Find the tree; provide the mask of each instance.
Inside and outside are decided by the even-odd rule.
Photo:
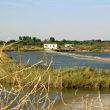
[[[1,41],[0,39],[0,45],[2,45],[6,42],[5,41]]]
[[[36,37],[33,37],[33,41],[36,42],[37,41]]]
[[[48,41],[48,39],[44,39],[44,41],[42,42],[47,43]]]
[[[49,42],[55,42],[55,38],[54,37],[50,37]]]
[[[19,40],[23,40],[21,36],[19,36]]]
[[[37,38],[36,40],[37,42],[41,42],[41,39]]]
[[[41,42],[41,40],[39,38],[33,37],[33,41],[36,42]]]

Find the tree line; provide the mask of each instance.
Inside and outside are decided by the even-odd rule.
[[[110,44],[110,41],[103,41],[99,39],[97,40],[86,40],[82,41],[74,40],[68,40],[64,39],[59,41],[60,40],[57,40],[53,37],[48,38],[50,39],[41,40],[40,38],[29,36],[19,36],[19,39],[17,40],[11,40],[7,41],[7,44],[14,43],[14,42],[18,42],[18,44],[23,45],[37,45],[42,46],[44,42],[45,43],[58,43],[60,45],[68,44],[81,45],[96,45],[104,43],[109,44]],[[1,44],[5,43],[5,41],[0,41],[0,45]]]

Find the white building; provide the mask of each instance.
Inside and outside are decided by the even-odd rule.
[[[72,44],[65,44],[65,48],[72,47],[74,45]]]
[[[58,49],[58,44],[44,44],[44,49],[46,49],[53,50]]]

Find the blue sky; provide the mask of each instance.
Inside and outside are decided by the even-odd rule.
[[[59,40],[63,39],[80,40],[99,39],[106,40],[110,40],[110,0],[0,0],[0,40],[3,40],[16,39],[21,35],[27,35],[39,37],[39,38],[44,39],[52,36]]]

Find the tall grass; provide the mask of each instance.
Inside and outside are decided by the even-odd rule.
[[[45,68],[45,71],[41,71],[44,73],[40,74],[39,71],[39,69],[35,69],[36,67],[37,66],[43,62],[44,61],[41,61],[35,64],[30,66],[26,65],[22,65],[20,62],[20,64],[12,61],[13,62],[10,62],[11,60],[5,56],[5,55],[2,51],[4,47],[4,45],[2,49],[1,47],[0,58],[1,59],[0,66],[0,81],[1,85],[0,86],[0,109],[3,110],[23,110],[21,109],[30,110],[52,110],[54,104],[57,98],[57,94],[55,98],[55,99],[50,101],[49,96],[48,96],[50,91],[49,88],[50,88],[49,85],[50,77],[48,77],[45,81],[41,81],[48,70],[50,68]],[[12,84],[8,87],[3,83],[8,83]],[[48,89],[45,85],[45,82],[48,86]]]
[[[0,68],[0,74],[1,82],[8,83],[13,83],[13,78],[16,74],[17,78],[19,78],[22,85],[24,85],[28,82],[33,81],[33,80],[36,76],[42,76],[41,81],[41,82],[45,82],[45,86],[48,86],[48,82],[47,80],[49,76],[51,78],[49,83],[50,87],[56,87],[60,88],[61,83],[60,79],[62,78],[62,87],[71,88],[97,88],[101,89],[102,88],[106,88],[110,89],[110,71],[108,70],[100,70],[92,69],[88,67],[80,67],[70,68],[56,69],[45,67],[40,66],[38,65],[42,63],[42,61],[38,63],[30,66],[22,65],[19,66],[17,63],[10,63],[2,64]],[[6,78],[3,78],[4,77]]]
[[[43,62],[43,60],[32,65],[24,65],[20,63],[17,63],[12,60],[8,57],[2,52],[3,48],[5,48],[5,44],[0,52],[0,60],[1,58],[0,65],[0,109],[3,110],[52,110],[56,110],[55,105],[56,102],[59,95],[56,91],[56,95],[52,101],[49,96],[50,92],[50,88],[59,88],[60,92],[60,100],[61,98],[63,104],[68,108],[66,109],[72,110],[72,106],[74,106],[74,104],[66,104],[63,98],[62,91],[64,87],[78,88],[82,87],[87,88],[101,88],[105,87],[106,88],[110,88],[110,71],[108,70],[95,70],[88,67],[83,67],[81,68],[77,67],[73,68],[55,69],[50,67],[52,61],[51,61],[49,66],[45,67],[41,66]],[[84,96],[86,97],[82,97],[82,106],[81,110],[94,110],[93,108],[95,107],[94,100],[88,101],[88,96]],[[102,110],[106,109],[103,106],[103,105],[101,101],[100,94],[99,92],[98,100],[99,108]],[[7,87],[7,84],[11,85]]]
[[[32,68],[40,63],[42,62],[40,62],[28,67],[19,67],[19,65],[15,64],[8,65],[6,66],[11,66],[11,68],[7,67],[6,69],[1,68],[0,70],[1,74],[0,81],[2,82],[4,81],[6,83],[11,83],[11,86],[7,88],[1,82],[1,109],[5,110],[9,109],[18,110],[26,109],[27,110],[37,110],[35,109],[44,110],[51,110],[54,104],[57,97],[57,95],[54,100],[50,101],[49,97],[48,96],[50,91],[49,90],[50,87],[49,86],[50,77],[45,81],[41,81],[43,77],[43,74],[46,74],[44,73],[42,73],[42,75],[38,73],[40,71],[31,71],[31,67]],[[46,82],[48,86],[48,89],[45,85]],[[4,65],[3,66],[4,68]]]

